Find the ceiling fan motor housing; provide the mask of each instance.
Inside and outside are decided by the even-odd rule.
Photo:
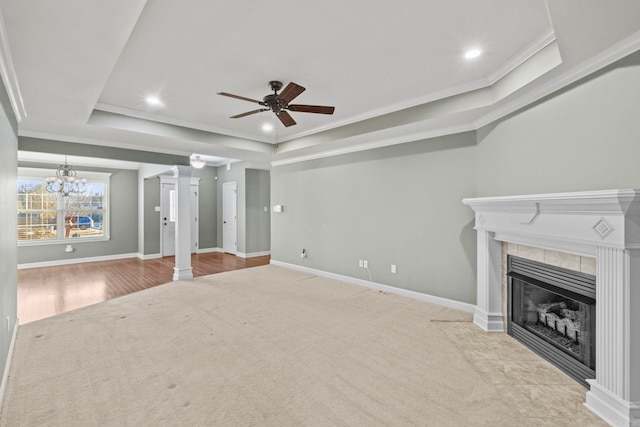
[[[286,109],[288,106],[288,104],[282,100],[278,99],[278,94],[271,94],[264,97],[263,100],[264,105],[270,109],[275,113],[278,114],[282,109]]]

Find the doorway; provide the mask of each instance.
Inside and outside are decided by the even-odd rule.
[[[175,178],[167,176],[161,176],[161,215],[160,219],[161,233],[161,256],[171,256],[175,255],[175,207],[176,196],[175,189]],[[198,228],[198,222],[199,200],[198,196],[199,188],[199,178],[191,178],[190,194],[191,230],[190,236],[191,242],[191,253],[197,252],[199,235]]]
[[[229,182],[227,183],[223,183],[223,251],[232,254],[237,254],[237,182]]]

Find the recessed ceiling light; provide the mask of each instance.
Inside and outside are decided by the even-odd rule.
[[[146,99],[147,104],[151,106],[161,106],[162,104],[162,103],[158,97],[152,96],[148,96]]]
[[[466,59],[472,59],[477,57],[481,55],[482,53],[483,52],[479,49],[471,49],[466,52],[465,55],[464,55]]]
[[[264,123],[262,126],[262,130],[265,132],[269,132],[273,130],[273,125],[270,123]]]

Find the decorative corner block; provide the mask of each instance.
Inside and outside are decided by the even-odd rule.
[[[614,228],[605,218],[602,218],[592,227],[595,231],[603,240],[607,238],[615,229]]]

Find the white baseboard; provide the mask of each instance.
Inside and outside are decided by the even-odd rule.
[[[16,318],[9,348],[7,358],[2,377],[0,384],[0,410],[3,406],[4,394],[5,392],[9,374],[9,371],[13,354],[18,328],[19,320]]]
[[[129,253],[127,254],[120,254],[103,256],[80,258],[69,259],[40,262],[18,264],[17,269],[24,269],[55,266],[74,264],[89,262],[104,261],[131,258],[139,258],[139,253]]]
[[[608,390],[602,386],[594,379],[587,379],[590,388],[586,395],[586,401],[584,404],[586,407],[612,426],[640,426],[640,402],[632,402],[626,401]]]
[[[213,248],[207,248],[197,249],[196,253],[198,254],[207,253],[219,252],[223,252],[222,248],[215,247]]]
[[[283,262],[271,259],[270,264],[282,267],[300,271],[349,283],[406,297],[443,306],[471,313],[475,312],[476,306],[471,304],[461,302],[404,289],[346,276]]]
[[[260,252],[246,253],[237,252],[236,256],[243,258],[250,258],[255,257],[266,256],[271,254],[270,251],[264,251]]]
[[[155,259],[162,258],[162,256],[160,253],[152,254],[144,254],[138,253],[137,256],[139,259],[144,260]]]

